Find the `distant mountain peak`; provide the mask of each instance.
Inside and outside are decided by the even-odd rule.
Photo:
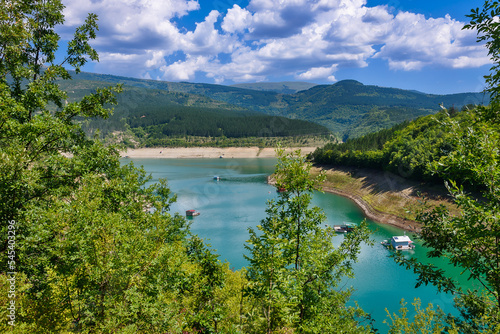
[[[354,86],[352,85],[360,86],[364,86],[364,84],[358,81],[351,79],[345,79],[347,80],[342,80],[335,83],[334,85],[341,85],[345,86],[349,85]]]

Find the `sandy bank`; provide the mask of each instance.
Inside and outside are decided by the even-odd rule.
[[[119,154],[123,157],[136,158],[217,158],[221,157],[226,158],[270,158],[275,157],[275,152],[274,148],[242,147],[217,148],[213,147],[191,147],[185,148],[178,147],[174,148],[149,148],[129,149]],[[302,154],[307,154],[314,151],[317,147],[301,147]],[[297,148],[289,148],[285,150],[288,152]]]
[[[340,195],[350,199],[363,211],[366,217],[376,222],[393,225],[411,232],[420,232],[421,224],[414,220],[415,214],[424,208],[424,198],[428,205],[435,207],[444,204],[452,213],[456,212],[456,207],[452,202],[444,185],[439,183],[435,184],[412,181],[386,171],[373,170],[364,168],[351,168],[347,167],[335,168],[324,166],[318,167],[313,169],[316,174],[321,170],[326,173],[327,180],[323,186],[324,191]]]
[[[420,232],[421,224],[413,219],[415,213],[422,208],[422,197],[426,197],[430,206],[445,205],[453,212],[453,206],[447,197],[447,192],[444,186],[420,183],[405,179],[389,172],[357,168],[334,168],[322,166],[313,168],[312,172],[315,176],[321,171],[326,173],[327,179],[322,186],[323,191],[349,198],[359,207],[367,218],[378,223],[389,224],[411,232]],[[275,184],[271,175],[268,179],[268,183]]]
[[[323,187],[323,191],[334,194],[342,196],[348,198],[354,202],[362,211],[367,218],[376,222],[386,224],[392,225],[408,231],[420,233],[421,227],[420,223],[391,214],[381,212],[373,208],[359,196],[352,194],[333,188],[327,187]]]

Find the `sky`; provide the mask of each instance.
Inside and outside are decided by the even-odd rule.
[[[481,7],[484,0],[213,0],[63,0],[66,23],[58,31],[64,40],[70,39],[75,28],[84,22],[87,12],[99,15],[99,32],[92,44],[99,54],[101,61],[84,66],[83,71],[146,79],[211,83],[227,85],[250,82],[302,81],[320,84],[332,84],[343,79],[355,79],[364,84],[415,90],[435,94],[444,94],[482,91],[485,87],[483,76],[489,73],[491,65],[485,46],[476,42],[476,32],[462,29],[472,8]]]

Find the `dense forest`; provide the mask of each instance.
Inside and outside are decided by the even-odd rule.
[[[182,146],[189,145],[189,141],[181,138],[190,137],[196,137],[215,138],[219,139],[219,146],[222,141],[239,146],[244,145],[246,138],[264,138],[261,140],[251,139],[252,143],[266,143],[265,138],[278,137],[284,138],[284,142],[291,141],[299,142],[299,138],[314,138],[323,142],[329,140],[330,131],[325,127],[313,122],[268,115],[253,111],[198,95],[145,88],[126,86],[122,86],[122,93],[117,96],[117,105],[113,108],[114,112],[106,119],[96,117],[86,119],[78,117],[85,132],[91,136],[97,135],[101,140],[110,137],[121,137],[120,143],[129,146]],[[58,81],[59,86],[70,94],[68,102],[77,101],[96,88],[106,86],[103,82],[79,80],[77,85],[71,85],[64,81]],[[195,140],[201,146],[206,140]],[[52,105],[50,109],[57,110],[56,106]],[[214,144],[216,141],[208,140]],[[227,142],[227,138],[233,139]]]
[[[345,143],[330,143],[312,153],[310,157],[318,164],[337,166],[363,167],[389,171],[404,177],[420,181],[439,181],[452,179],[471,186],[478,183],[474,178],[463,171],[449,168],[436,174],[436,165],[447,165],[449,156],[454,152],[458,144],[461,133],[452,131],[452,124],[457,123],[464,129],[466,125],[474,124],[488,130],[498,131],[498,126],[477,119],[474,112],[475,106],[466,106],[459,112],[453,109],[442,111],[434,115],[425,116],[410,122],[403,122],[391,128],[346,141]]]
[[[328,136],[330,132],[324,127],[311,122],[296,120],[290,120],[284,117],[263,115],[264,114],[250,115],[246,113],[224,112],[217,110],[183,107],[171,107],[167,108],[149,109],[144,115],[127,118],[127,123],[135,135],[146,146],[159,146],[163,141],[173,137],[197,136],[204,137],[240,138],[253,137],[275,137]]]

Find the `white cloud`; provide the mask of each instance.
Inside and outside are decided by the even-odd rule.
[[[218,83],[229,81],[262,81],[270,77],[289,76],[305,80],[335,81],[335,71],[347,67],[367,67],[371,58],[384,59],[391,69],[404,71],[419,70],[429,66],[452,68],[477,67],[489,63],[486,47],[477,44],[474,31],[462,30],[463,23],[448,16],[440,18],[426,18],[422,15],[406,12],[398,12],[395,16],[387,6],[366,7],[366,0],[252,0],[245,9],[236,4],[223,13],[213,10],[190,31],[180,25],[179,17],[186,21],[192,13],[198,11],[204,2],[189,0],[64,0],[66,21],[71,26],[80,25],[88,12],[96,12],[99,16],[100,33],[94,44],[101,56],[101,63],[95,67],[104,72],[123,75],[146,77],[152,72],[160,73],[160,77],[166,80],[193,80],[197,74],[202,74]],[[180,54],[183,58],[175,58]]]
[[[143,78],[146,74],[145,70],[145,66],[138,67],[131,64],[145,64],[148,59],[145,55],[131,54],[120,53],[106,52],[100,52],[99,56],[100,62],[96,64],[94,69],[99,72],[106,73],[112,73],[118,75],[123,75],[127,76]]]
[[[233,8],[230,8],[224,18],[221,26],[224,31],[230,33],[243,32],[249,25],[251,21],[251,14],[248,10],[244,9],[237,5],[234,5]]]
[[[478,57],[464,56],[458,56],[458,57],[451,60],[451,64],[453,68],[471,68],[478,67],[482,66],[486,64],[490,64],[491,62],[488,56],[481,52],[476,56]]]
[[[165,62],[165,53],[162,51],[149,51],[150,56],[149,56],[147,62],[146,60],[145,66],[149,68],[158,68],[156,67],[164,66]]]
[[[426,19],[423,15],[406,12],[400,12],[391,23],[393,33],[387,36],[379,53],[375,57],[386,59],[392,69],[413,70],[418,70],[428,65],[435,65],[454,68],[467,67],[477,67],[489,63],[485,47],[476,43],[474,32],[462,30],[463,23],[455,20],[450,17]]]
[[[306,80],[311,80],[328,78],[329,81],[336,81],[335,77],[331,74],[336,70],[337,65],[334,65],[330,67],[315,67],[303,73],[298,74],[296,77],[297,79]]]
[[[196,57],[190,57],[185,61],[178,61],[172,64],[163,66],[159,69],[163,74],[162,80],[175,81],[185,81],[192,80],[196,72],[201,68],[205,67],[208,63],[208,57],[198,56]]]

